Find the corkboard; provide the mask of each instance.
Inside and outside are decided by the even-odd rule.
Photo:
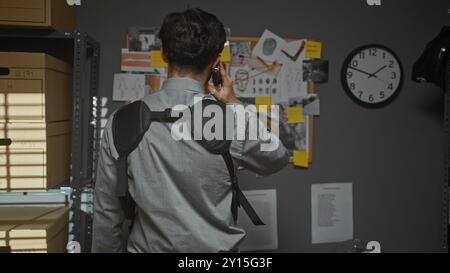
[[[308,127],[309,145],[308,149],[309,151],[309,163],[311,164],[313,160],[313,139],[314,133],[313,135],[314,125],[314,117],[312,116],[308,116],[309,128]],[[229,37],[228,40],[230,42],[251,42],[253,47],[255,46],[259,39],[259,37]],[[314,83],[309,81],[308,86],[308,93],[314,93]],[[297,39],[293,39],[289,38],[290,39],[286,39],[286,41],[293,41]]]

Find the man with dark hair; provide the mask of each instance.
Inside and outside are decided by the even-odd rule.
[[[110,118],[104,131],[98,163],[95,193],[93,237],[93,252],[225,252],[236,251],[245,236],[245,231],[234,221],[230,206],[232,200],[231,177],[221,156],[209,152],[196,141],[176,141],[171,136],[171,124],[162,122],[152,123],[139,145],[128,157],[128,180],[129,192],[136,204],[134,224],[124,245],[123,234],[124,212],[116,195],[118,180],[116,161],[119,156],[115,148],[111,126],[114,114]],[[169,63],[168,78],[160,92],[148,95],[142,100],[151,110],[159,111],[179,105],[193,105],[196,97],[204,98],[204,86],[209,81],[212,70],[219,62],[226,38],[224,27],[217,17],[199,9],[190,9],[180,13],[172,13],[166,17],[159,33],[162,44],[163,59]],[[233,140],[230,150],[234,163],[262,175],[267,175],[280,171],[288,162],[290,156],[281,143],[275,151],[262,151],[261,146],[264,142],[259,140]],[[222,65],[220,71],[223,82],[221,88],[210,87],[210,92],[215,99],[226,104],[241,104],[233,91],[233,84]]]
[[[163,49],[168,60],[172,66],[182,71],[202,72],[215,61],[223,49],[226,41],[226,34],[223,24],[213,15],[198,9],[191,9],[181,13],[172,13],[166,17],[160,30],[159,37],[163,44]]]

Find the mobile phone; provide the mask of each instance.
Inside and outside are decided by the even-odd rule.
[[[211,75],[214,86],[218,89],[220,89],[223,83],[221,75],[220,67],[220,63],[213,68]]]

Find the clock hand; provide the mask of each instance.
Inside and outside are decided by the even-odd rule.
[[[367,75],[372,76],[372,74],[362,70],[349,66],[348,68],[349,68]],[[375,75],[374,77],[380,81],[388,85],[388,82],[385,81],[379,78]]]
[[[353,69],[354,70],[368,75],[371,76],[372,74],[368,72],[361,70],[350,66],[347,68]]]
[[[379,69],[368,77],[369,78],[373,78],[371,77],[379,78],[375,75],[377,74],[383,70],[388,66],[386,65],[383,66],[383,67]]]
[[[376,76],[375,77],[376,79],[382,82],[387,85],[389,85],[389,83],[383,80]]]

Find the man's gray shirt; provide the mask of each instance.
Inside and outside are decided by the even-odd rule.
[[[153,122],[138,147],[129,155],[128,162],[129,191],[136,203],[137,213],[133,227],[127,241],[126,252],[225,252],[235,250],[244,239],[245,232],[233,219],[231,211],[232,194],[230,177],[225,163],[221,155],[211,154],[196,141],[175,141],[171,135],[171,124]],[[118,181],[116,166],[118,154],[113,145],[113,137],[111,129],[113,114],[109,119],[103,134],[97,169],[95,192],[93,233],[93,252],[123,252],[122,230],[124,215],[118,198],[115,194]],[[269,175],[282,169],[289,162],[289,153],[280,142],[278,149],[268,152],[261,151],[261,140],[233,140],[230,150],[235,164],[261,175]],[[202,96],[204,88],[199,82],[185,78],[170,78],[164,84],[160,92],[146,96],[143,100],[153,111],[161,111],[179,105],[194,105],[194,97]]]

